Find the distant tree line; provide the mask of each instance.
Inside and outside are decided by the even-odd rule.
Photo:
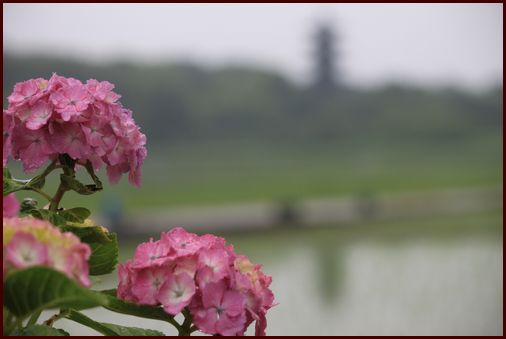
[[[16,82],[35,77],[50,77],[53,72],[83,80],[91,78],[113,82],[116,86],[117,92],[123,95],[122,102],[134,111],[134,117],[148,136],[150,144],[197,142],[244,139],[292,142],[360,142],[366,140],[378,140],[403,141],[411,139],[437,141],[452,139],[463,139],[480,134],[502,134],[502,84],[479,95],[452,88],[430,90],[402,85],[387,85],[369,90],[349,88],[342,86],[322,91],[316,86],[303,86],[295,84],[277,73],[249,67],[228,67],[212,70],[193,64],[162,64],[152,65],[125,63],[95,64],[50,57],[4,55],[3,97],[6,108],[6,99]]]

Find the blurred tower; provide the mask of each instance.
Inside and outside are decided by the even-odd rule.
[[[336,70],[335,61],[336,57],[335,36],[332,29],[328,23],[323,22],[319,24],[314,35],[314,68],[315,66],[314,75],[314,88],[321,92],[326,92],[336,88],[339,84],[338,80],[336,77]]]

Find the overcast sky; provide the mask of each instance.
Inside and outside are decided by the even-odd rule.
[[[368,86],[394,80],[427,85],[457,84],[469,88],[482,88],[502,80],[503,61],[503,19],[502,4],[262,4],[3,4],[3,25],[4,51],[56,53],[94,61],[106,61],[117,58],[147,62],[188,60],[212,66],[220,66],[231,63],[246,63],[278,70],[296,80],[306,80],[311,70],[311,34],[317,21],[326,20],[334,27],[339,36],[338,47],[341,54],[339,66],[346,80],[355,85]]]

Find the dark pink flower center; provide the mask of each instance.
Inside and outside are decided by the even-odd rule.
[[[217,318],[219,319],[221,315],[225,310],[221,305],[217,305],[219,306],[215,306],[215,309],[217,314]]]

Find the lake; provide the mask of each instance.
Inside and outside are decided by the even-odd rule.
[[[230,243],[234,243],[238,252],[246,254],[254,261],[264,263],[264,272],[273,276],[272,288],[279,304],[268,312],[267,334],[275,335],[501,335],[503,326],[503,278],[502,211],[495,213],[369,223],[362,225],[325,225],[315,228],[283,228],[257,233],[240,233],[224,235]],[[83,313],[101,321],[160,330],[168,335],[177,334],[169,324],[122,315],[117,315],[106,310],[92,309]],[[55,327],[67,329],[71,334],[96,335],[94,331],[66,320],[60,320]],[[115,288],[115,274],[95,284],[96,289]],[[122,253],[122,261],[132,254],[134,248],[131,242],[127,241]],[[45,311],[40,319],[44,320],[55,312]]]

